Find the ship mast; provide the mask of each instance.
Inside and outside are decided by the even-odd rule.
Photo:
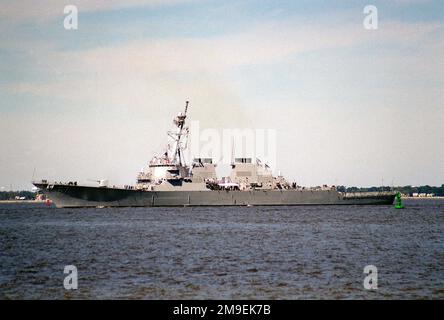
[[[173,121],[176,126],[177,127],[176,132],[168,132],[169,135],[174,141],[173,157],[172,162],[175,164],[179,164],[177,165],[182,166],[183,164],[182,157],[183,159],[181,140],[182,136],[187,134],[187,128],[184,128],[187,111],[188,109],[189,101],[186,101],[186,104],[184,113],[180,113],[175,117]]]

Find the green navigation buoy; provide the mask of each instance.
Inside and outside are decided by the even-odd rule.
[[[398,209],[403,209],[404,207],[403,203],[402,205],[401,195],[398,191],[396,195],[395,208]]]

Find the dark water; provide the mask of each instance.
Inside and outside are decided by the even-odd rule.
[[[33,205],[0,205],[0,299],[66,299],[116,298],[133,299],[323,299],[347,299],[444,298],[444,200],[406,200],[406,210],[397,210],[387,206],[311,207],[163,208],[81,209],[54,209]],[[68,291],[63,288],[64,265],[75,265],[78,270],[78,290]],[[364,267],[371,264],[378,268],[378,290],[370,291],[363,289]]]

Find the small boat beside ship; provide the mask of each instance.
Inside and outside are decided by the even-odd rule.
[[[364,192],[348,193],[338,191],[334,186],[328,187],[308,188],[299,186],[295,183],[289,183],[282,175],[274,176],[267,165],[249,158],[234,158],[231,164],[231,172],[229,177],[219,178],[216,173],[216,165],[211,158],[195,158],[189,166],[184,160],[184,151],[187,145],[183,142],[187,137],[188,130],[185,126],[188,108],[188,101],[183,112],[180,112],[174,119],[174,130],[167,133],[173,140],[173,145],[168,147],[166,152],[159,156],[154,156],[145,170],[141,171],[137,177],[137,182],[134,186],[110,187],[106,180],[100,180],[98,186],[81,185],[76,182],[48,182],[48,180],[33,181],[32,183],[58,207],[147,207],[170,206],[267,206],[322,205],[392,205],[395,198],[396,192],[389,191],[383,192]]]

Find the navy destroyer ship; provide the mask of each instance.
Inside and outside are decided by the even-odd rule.
[[[49,182],[45,180],[31,182],[58,207],[145,207],[168,206],[257,206],[332,205],[389,205],[393,203],[396,192],[362,192],[352,193],[340,192],[333,186],[327,186],[312,188],[301,187],[294,183],[289,183],[282,175],[274,176],[267,165],[249,158],[234,158],[231,164],[231,175],[220,180],[216,173],[216,165],[211,158],[195,158],[189,166],[185,161],[184,156],[188,134],[188,129],[185,125],[188,108],[188,101],[184,110],[174,118],[174,130],[167,132],[173,142],[161,156],[154,156],[146,168],[139,172],[136,184],[132,186],[110,187],[106,180],[100,180],[97,186],[80,185],[76,182]]]

